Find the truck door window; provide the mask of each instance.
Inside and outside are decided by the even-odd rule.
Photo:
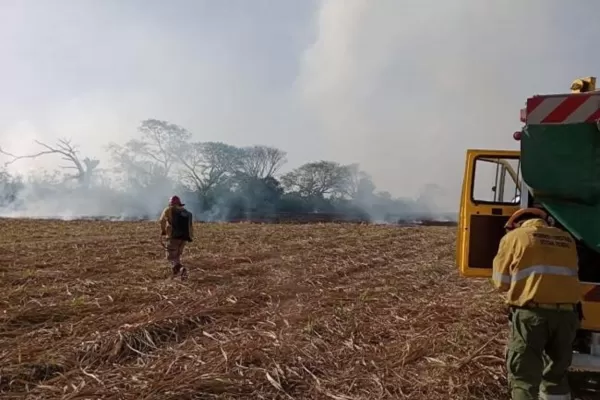
[[[475,162],[474,175],[471,197],[474,203],[512,204],[516,204],[520,201],[519,181],[519,158],[500,158],[478,157]]]

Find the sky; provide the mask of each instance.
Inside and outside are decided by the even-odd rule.
[[[288,170],[308,161],[325,159],[346,163],[357,162],[372,175],[378,188],[396,195],[415,196],[428,183],[442,187],[440,204],[450,209],[457,207],[466,148],[518,149],[511,133],[520,129],[519,110],[532,94],[568,92],[572,79],[600,73],[600,55],[592,49],[592,38],[600,36],[600,26],[584,16],[600,13],[600,1],[582,0],[576,3],[548,0],[482,2],[478,0],[163,0],[0,0],[0,147],[21,155],[36,151],[35,139],[51,143],[60,137],[69,137],[80,147],[82,155],[97,156],[105,167],[110,163],[104,148],[111,141],[122,143],[135,135],[140,121],[149,118],[167,120],[187,128],[198,141],[220,140],[235,145],[265,144],[288,151]],[[41,164],[24,162],[12,167],[22,170]]]

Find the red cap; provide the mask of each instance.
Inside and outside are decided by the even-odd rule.
[[[179,197],[175,195],[176,196],[172,196],[169,201],[169,205],[172,205],[183,206],[185,205],[181,203],[181,201]]]

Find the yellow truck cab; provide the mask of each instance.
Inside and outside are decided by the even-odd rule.
[[[600,91],[595,91],[595,77],[574,80],[570,93],[531,96],[521,112],[522,129],[513,135],[519,146],[520,150],[467,149],[460,205],[457,237],[456,262],[461,275],[468,278],[491,278],[493,261],[500,241],[505,233],[504,224],[517,209],[535,206],[546,210],[558,226],[570,233],[578,243],[579,267],[584,318],[575,343],[572,369],[600,372]]]

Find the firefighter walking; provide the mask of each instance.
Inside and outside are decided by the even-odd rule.
[[[512,400],[571,400],[570,390],[566,375],[572,361],[572,347],[580,321],[580,287],[578,277],[578,259],[575,242],[568,233],[549,225],[547,213],[539,209],[529,208],[517,211],[506,224],[507,233],[501,240],[498,252],[493,263],[493,284],[500,292],[505,292],[510,312],[510,330],[506,362]]]
[[[174,277],[181,273],[182,278],[187,277],[187,269],[181,264],[181,257],[187,242],[192,242],[193,238],[193,221],[192,214],[186,209],[178,196],[172,196],[169,201],[169,205],[162,211],[159,221],[161,232],[161,236],[166,239],[166,255],[167,259],[171,264]]]

